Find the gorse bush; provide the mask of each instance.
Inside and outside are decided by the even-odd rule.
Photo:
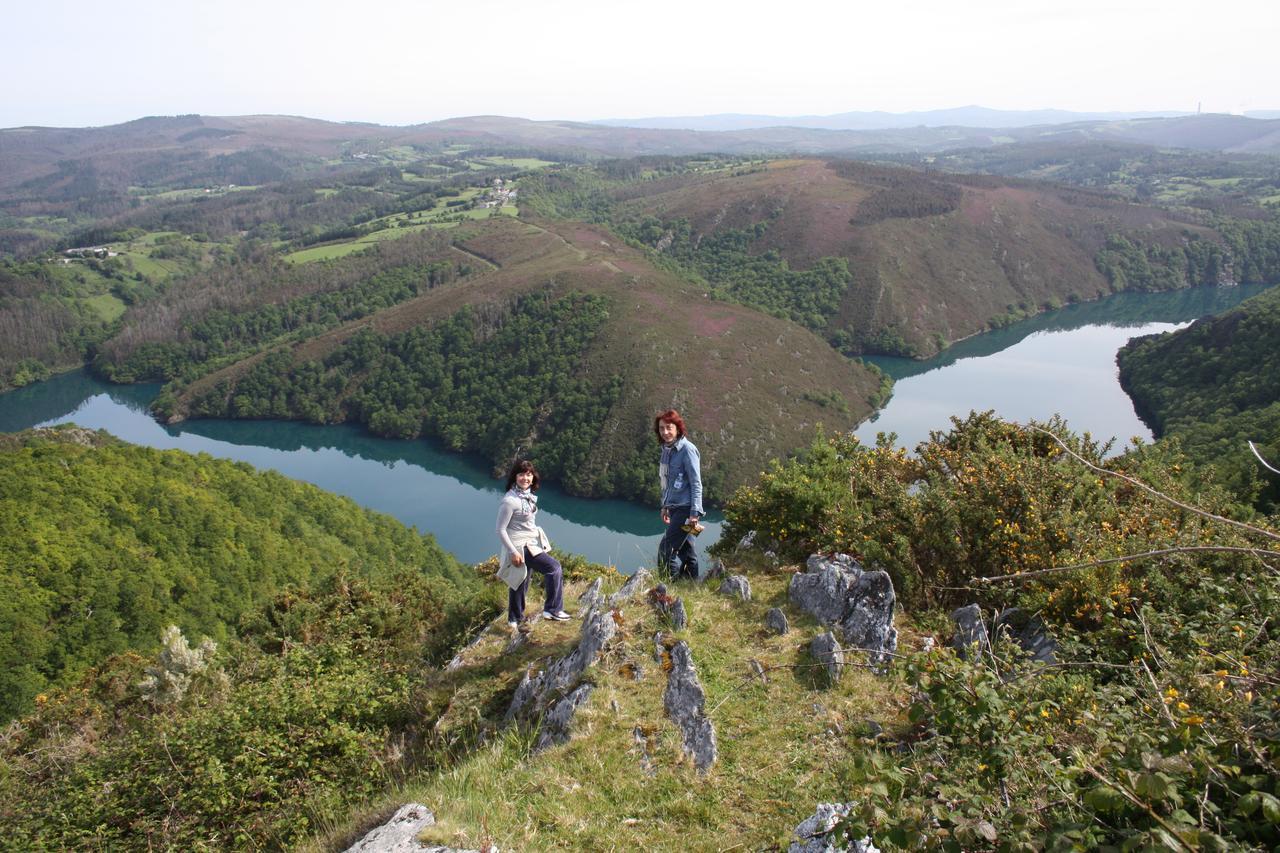
[[[426,761],[424,703],[416,695],[423,668],[457,645],[467,629],[496,610],[491,594],[462,596],[444,580],[408,572],[373,584],[337,576],[315,591],[290,590],[242,622],[243,639],[232,641],[211,666],[193,673],[180,700],[161,705],[146,702],[138,685],[145,663],[134,655],[111,659],[75,688],[42,699],[36,713],[10,729],[3,743],[0,779],[0,818],[6,826],[6,845],[24,849],[118,848],[211,849],[286,848],[353,805],[380,793],[408,768]]]

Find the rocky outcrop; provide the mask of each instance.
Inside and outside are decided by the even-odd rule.
[[[779,635],[785,635],[789,630],[789,623],[785,614],[780,608],[774,607],[769,610],[766,615],[765,620],[766,627],[773,633]]]
[[[806,571],[792,576],[788,591],[790,601],[811,614],[824,624],[838,627],[839,638],[847,648],[858,648],[867,651],[870,662],[880,664],[897,649],[897,633],[893,625],[893,610],[896,598],[891,580],[885,571],[865,571],[850,555],[838,554],[831,557],[812,555],[807,562]]]
[[[993,628],[993,635],[998,639],[1007,638],[1017,643],[1033,662],[1041,664],[1056,664],[1056,642],[1049,634],[1042,621],[1037,617],[1019,608],[1006,608],[996,616]]]
[[[649,570],[641,568],[625,582],[621,588],[609,598],[609,606],[614,607],[634,597],[640,590],[647,589],[652,582],[653,577]]]
[[[950,615],[950,619],[956,626],[956,631],[950,644],[964,657],[973,660],[980,659],[991,645],[980,606],[974,603],[954,610]]]
[[[581,616],[584,621],[589,618],[592,612],[604,602],[604,598],[601,592],[603,578],[597,577],[588,588],[578,598]]]
[[[846,646],[867,650],[869,663],[881,664],[887,661],[889,655],[897,650],[897,632],[893,625],[893,611],[896,598],[891,579],[885,571],[870,571],[862,574],[851,593],[846,612],[839,624]]]
[[[589,698],[594,688],[591,683],[584,683],[553,705],[548,713],[544,715],[538,739],[534,748],[535,753],[540,752],[550,747],[568,742],[571,732],[571,726],[577,711]]]
[[[687,625],[687,613],[682,599],[672,596],[665,584],[660,584],[650,591],[650,600],[657,612],[667,620],[673,630],[678,631],[684,630]]]
[[[843,651],[833,633],[829,631],[815,637],[810,643],[810,653],[815,662],[823,666],[830,682],[834,683],[838,681],[844,669],[845,661]]]
[[[814,814],[797,825],[793,831],[792,840],[788,848],[788,853],[872,853],[880,853],[868,838],[854,842],[850,847],[834,846],[840,840],[831,838],[832,833],[841,819],[847,816],[852,807],[853,803],[818,803]]]
[[[751,589],[749,581],[745,575],[732,575],[725,577],[718,590],[718,594],[733,596],[748,602],[751,600]]]
[[[668,682],[664,695],[664,707],[668,716],[680,732],[682,748],[700,772],[706,773],[718,758],[718,751],[714,727],[704,712],[705,694],[693,664],[690,650],[686,642],[678,641],[669,651],[671,665]]]
[[[792,576],[787,593],[790,601],[822,622],[829,625],[838,623],[845,614],[849,594],[862,574],[861,566],[848,555],[837,555],[831,558],[814,555],[807,560],[806,571]]]
[[[436,821],[432,812],[424,804],[410,803],[402,807],[386,822],[372,830],[347,849],[344,853],[477,853],[456,848],[425,844],[417,840],[417,836],[426,828],[435,825]],[[490,853],[498,853],[498,848],[490,845],[485,848]]]

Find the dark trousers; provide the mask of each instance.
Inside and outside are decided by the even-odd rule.
[[[682,577],[696,580],[699,575],[699,564],[692,536],[681,529],[691,515],[691,507],[686,506],[668,508],[669,522],[665,533],[659,545],[659,570],[673,577]],[[681,567],[679,572],[675,572],[674,563],[678,557]]]
[[[562,593],[562,566],[546,551],[533,557],[526,546],[524,550],[525,563],[528,569],[525,580],[518,589],[509,589],[508,612],[509,621],[521,621],[524,617],[526,595],[532,575],[536,572],[542,574],[545,590],[544,611],[550,613],[560,612],[563,608]]]

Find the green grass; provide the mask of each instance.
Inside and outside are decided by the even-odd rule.
[[[511,693],[527,665],[570,651],[580,631],[579,622],[535,624],[529,647],[504,655],[508,633],[500,617],[454,673],[438,673],[426,682],[425,696],[444,710],[434,733],[460,746],[486,730],[488,742],[434,772],[408,779],[396,798],[373,808],[418,800],[433,809],[442,826],[431,834],[432,843],[478,847],[488,840],[503,849],[650,849],[654,850],[775,849],[818,802],[836,800],[846,791],[850,756],[860,750],[855,733],[864,720],[873,719],[890,728],[901,720],[903,697],[895,682],[852,667],[835,687],[827,687],[809,657],[806,644],[820,629],[809,616],[791,609],[785,597],[789,571],[752,575],[754,601],[747,603],[716,594],[712,585],[678,587],[689,613],[689,627],[677,636],[687,641],[706,694],[706,709],[716,728],[720,759],[707,775],[699,775],[681,751],[678,732],[662,710],[666,673],[653,656],[655,631],[671,632],[643,598],[628,603],[618,615],[619,635],[588,675],[597,687],[575,721],[571,742],[531,757],[533,736],[499,728]],[[763,629],[764,615],[771,606],[783,607],[792,623],[792,632],[779,638]],[[750,675],[753,658],[768,670],[765,683]],[[351,834],[351,827],[336,827],[328,843]],[[352,816],[352,826],[367,825],[370,814]],[[643,750],[652,762],[651,775],[642,768]]]
[[[122,315],[126,308],[126,304],[113,294],[106,293],[82,299],[81,303],[90,308],[99,319],[106,323],[110,323]]]

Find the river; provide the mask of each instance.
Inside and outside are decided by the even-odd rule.
[[[159,389],[158,385],[114,386],[77,371],[0,396],[0,432],[68,422],[109,432],[129,442],[238,460],[312,483],[435,535],[440,544],[465,562],[481,561],[496,552],[493,524],[502,484],[490,478],[484,461],[434,448],[429,442],[379,439],[354,426],[319,426],[283,421],[192,420],[172,427],[161,425],[147,414],[147,406]],[[988,408],[1011,420],[1045,419],[1059,412],[1076,431],[1088,431],[1096,438],[1118,438],[1117,451],[1132,436],[1151,437],[1117,382],[1114,352],[1132,336],[1174,329],[1206,314],[1217,313],[1266,288],[1265,287],[1201,288],[1164,294],[1122,294],[1092,303],[1072,306],[958,343],[933,361],[874,360],[897,381],[892,398],[876,419],[863,424],[856,433],[868,442],[880,431],[897,433],[899,443],[911,448],[934,430],[947,429],[950,417]],[[655,509],[621,501],[574,498],[547,484],[540,491],[543,523],[555,546],[630,573],[641,565],[651,565],[662,527]],[[714,512],[698,544],[703,549],[718,538],[722,521]]]

